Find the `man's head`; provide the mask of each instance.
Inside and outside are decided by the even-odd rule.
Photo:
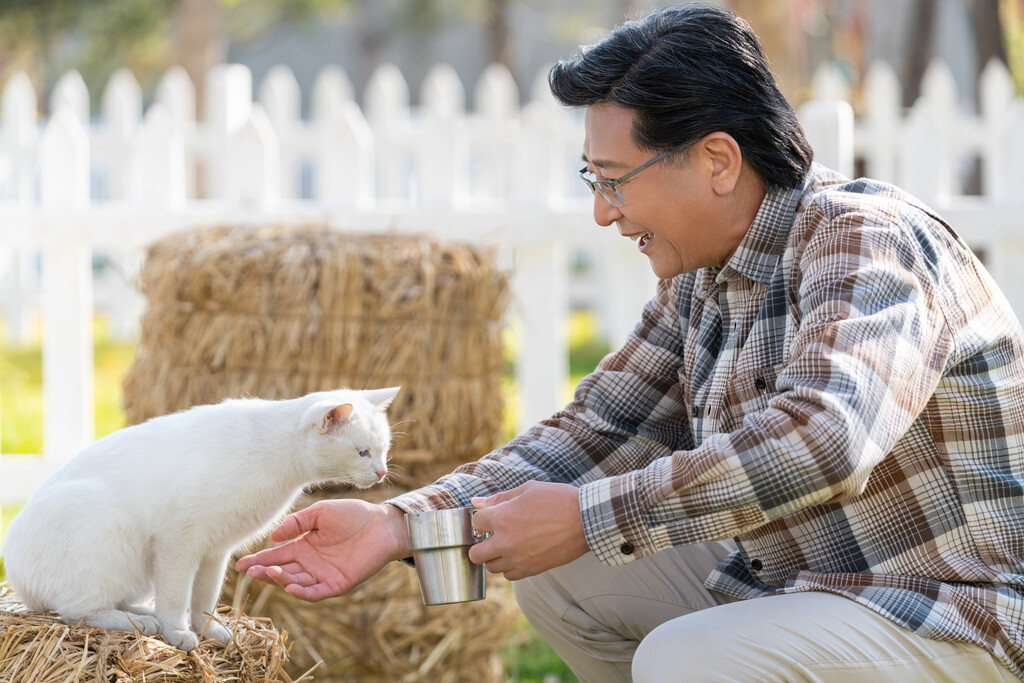
[[[666,9],[615,30],[606,40],[553,67],[549,79],[553,93],[566,106],[586,106],[583,177],[595,191],[594,218],[601,225],[617,224],[620,234],[635,239],[658,277],[667,278],[702,267],[723,266],[746,235],[767,190],[799,187],[810,167],[812,154],[793,111],[776,87],[757,39],[744,21],[725,11],[699,4]]]
[[[692,4],[668,8],[617,28],[603,41],[556,65],[548,76],[553,95],[566,106],[589,106],[599,103],[612,103],[635,112],[632,134],[636,146],[656,154],[716,131],[725,131],[737,141],[745,159],[767,189],[798,187],[810,167],[812,152],[794,112],[777,87],[757,37],[746,22],[727,11],[707,5]]]

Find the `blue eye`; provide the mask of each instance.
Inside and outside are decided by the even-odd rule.
[[[370,457],[370,453],[368,449],[363,449],[359,451],[360,458],[361,457]]]

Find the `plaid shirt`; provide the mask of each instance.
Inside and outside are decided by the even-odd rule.
[[[768,194],[740,246],[723,269],[703,269],[662,281],[630,339],[579,384],[572,404],[507,445],[425,488],[392,501],[406,510],[468,504],[469,497],[509,489],[533,478],[578,484],[584,528],[590,548],[603,562],[616,566],[676,545],[734,537],[740,548],[709,575],[706,587],[743,598],[812,590],[841,594],[925,637],[976,643],[1024,679],[1024,334],[1009,305],[970,250],[941,218],[895,187],[868,180],[851,181],[815,165],[801,189]]]

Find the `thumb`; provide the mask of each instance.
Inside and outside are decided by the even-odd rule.
[[[275,530],[270,534],[270,540],[274,542],[281,542],[290,540],[296,538],[305,533],[316,529],[317,517],[317,511],[311,506],[287,516]]]
[[[522,494],[522,485],[515,488],[485,497],[473,497],[470,501],[473,506],[478,509],[484,509],[512,499]]]

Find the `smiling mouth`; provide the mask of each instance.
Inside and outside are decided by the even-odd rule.
[[[647,231],[627,236],[632,240],[637,242],[639,248],[643,249],[646,245],[653,237],[653,233]]]

